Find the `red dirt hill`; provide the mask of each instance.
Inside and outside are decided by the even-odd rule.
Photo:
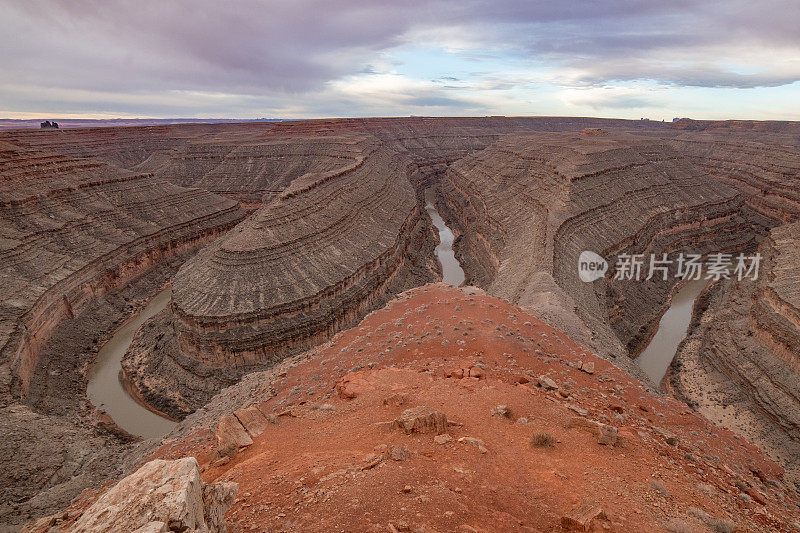
[[[555,531],[566,529],[606,531],[797,531],[798,495],[782,482],[782,470],[750,444],[702,418],[674,399],[657,396],[607,361],[594,357],[566,336],[515,306],[471,288],[457,289],[439,283],[407,291],[383,309],[368,315],[358,327],[344,331],[279,376],[270,399],[253,398],[253,404],[224,419],[217,436],[225,443],[236,439],[230,427],[247,428],[253,443],[220,459],[217,437],[206,429],[162,446],[155,455],[160,458],[197,457],[205,482],[234,481],[239,484],[238,497],[226,516],[230,531]]]

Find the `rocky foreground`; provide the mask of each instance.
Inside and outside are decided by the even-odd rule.
[[[251,374],[190,417],[149,456],[152,461],[196,457],[204,486],[239,490],[224,518],[229,532],[263,531],[800,531],[800,497],[783,482],[783,469],[763,456],[753,445],[697,415],[675,399],[651,394],[648,387],[519,308],[474,288],[457,289],[440,284],[411,289],[368,317],[355,328],[337,334],[332,340],[267,372]],[[159,522],[182,528],[180,516],[149,515],[126,498],[124,517],[114,511],[98,517],[98,505],[121,499],[119,487],[103,493],[88,490],[66,510],[44,520],[26,531],[45,531],[52,526],[65,531],[104,531],[109,519],[159,532]],[[136,475],[157,483],[160,473],[189,463],[147,463]],[[225,505],[224,496],[205,502],[215,509]],[[155,510],[165,508],[154,496],[148,496]],[[117,486],[136,486],[128,477]]]

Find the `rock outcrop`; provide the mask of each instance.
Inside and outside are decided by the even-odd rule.
[[[156,459],[145,464],[134,473],[126,477],[98,498],[96,502],[84,512],[68,530],[73,533],[104,533],[110,531],[128,532],[161,531],[195,531],[199,533],[225,533],[227,529],[223,517],[228,508],[232,505],[238,489],[238,484],[229,482],[206,484],[201,479],[197,461],[190,457],[171,461]]]

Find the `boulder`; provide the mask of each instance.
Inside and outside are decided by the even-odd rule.
[[[543,375],[538,377],[538,382],[541,387],[546,390],[558,390],[559,388],[555,381],[551,378]]]
[[[259,409],[254,406],[249,407],[237,410],[234,414],[246,431],[253,437],[260,435],[265,430],[269,423],[267,418]]]
[[[419,406],[414,408],[406,409],[395,421],[395,425],[401,429],[406,433],[417,433],[434,432],[438,434],[446,432],[448,427],[448,422],[445,414],[430,407],[424,406]]]
[[[511,418],[512,416],[510,409],[505,405],[497,405],[492,411],[492,415],[503,418]]]
[[[203,533],[226,532],[223,515],[232,504],[239,484],[228,482],[207,485],[202,482],[197,461],[192,457],[175,460],[154,460],[147,463],[103,494],[76,522],[71,531],[78,533],[87,533],[112,531],[145,533],[169,530],[176,531],[195,531]]]
[[[223,457],[235,454],[240,448],[252,445],[253,442],[244,427],[240,422],[235,415],[229,414],[221,417],[218,424],[215,434],[217,442],[217,451],[218,455]]]

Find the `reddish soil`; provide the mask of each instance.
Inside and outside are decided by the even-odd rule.
[[[158,457],[197,456],[206,482],[232,480],[239,483],[239,496],[227,515],[229,531],[561,531],[561,518],[583,503],[592,502],[603,509],[609,520],[595,520],[591,526],[598,531],[707,531],[735,524],[739,531],[792,531],[799,514],[797,494],[783,485],[781,468],[764,457],[755,446],[712,424],[673,398],[652,396],[645,386],[606,361],[592,356],[566,336],[503,300],[438,284],[413,289],[316,350],[313,357],[289,370],[272,398],[257,407],[283,416],[224,464],[213,463],[215,442],[211,432],[199,432],[159,449]],[[447,414],[451,442],[436,444],[433,433],[406,434],[388,424],[409,407],[428,406]],[[595,434],[568,423],[579,415],[567,406],[589,410],[586,418],[617,427],[620,441],[615,445],[602,445]],[[530,442],[534,433],[549,433],[556,441],[552,447],[533,447]],[[548,375],[560,389],[548,391],[537,384],[541,375]],[[594,362],[593,375],[579,370],[579,363]],[[506,405],[511,416],[492,414],[497,405]],[[457,440],[462,436],[481,440],[483,447]]]

